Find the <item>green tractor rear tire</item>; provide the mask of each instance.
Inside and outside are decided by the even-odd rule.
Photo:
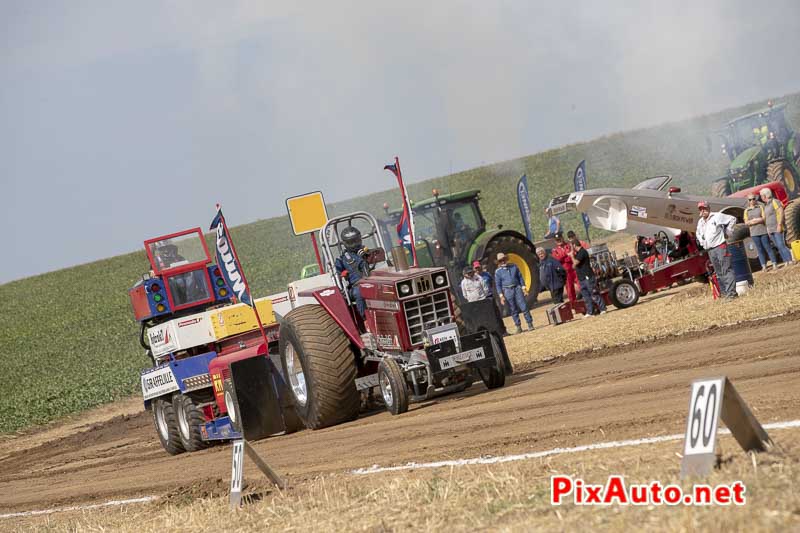
[[[781,160],[770,163],[767,169],[767,181],[772,182],[778,182],[783,185],[790,200],[796,198],[800,193],[800,183],[798,183],[798,177],[790,165]]]
[[[525,283],[528,293],[526,300],[529,308],[535,304],[538,296],[539,280],[539,260],[534,246],[521,236],[505,234],[494,238],[486,245],[481,263],[492,266],[488,270],[493,273],[496,268],[496,255],[502,251],[508,258],[509,262],[518,267]]]
[[[712,182],[711,187],[711,197],[723,197],[727,196],[731,194],[728,178],[721,178]]]
[[[798,198],[789,203],[784,210],[786,237],[786,239],[790,246],[795,241],[800,240],[800,198]]]

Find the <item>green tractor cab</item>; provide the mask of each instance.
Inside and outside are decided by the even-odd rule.
[[[320,269],[317,263],[306,265],[301,269],[300,279],[304,279],[320,275]]]
[[[480,261],[484,269],[493,274],[496,268],[496,256],[500,251],[508,256],[509,261],[519,268],[528,290],[528,303],[531,307],[536,301],[539,283],[538,259],[534,244],[518,231],[501,229],[488,229],[479,205],[480,190],[470,190],[440,195],[434,188],[434,197],[412,203],[415,227],[415,245],[419,267],[435,266],[447,268],[452,280],[461,280],[461,270],[475,261]],[[399,241],[396,229],[402,214],[402,209],[390,210],[388,205],[384,204],[385,215],[380,224],[385,242],[397,245]],[[460,291],[456,290],[456,296],[460,299]]]
[[[731,160],[726,177],[715,180],[712,184],[712,196],[722,197],[769,182],[781,182],[791,200],[800,195],[800,144],[794,131],[785,116],[786,103],[775,105],[769,103],[768,107],[732,120],[716,134],[722,139],[722,150]]]

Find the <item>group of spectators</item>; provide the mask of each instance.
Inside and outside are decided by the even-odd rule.
[[[578,290],[585,301],[586,312],[584,318],[592,317],[596,311],[603,315],[606,311],[606,304],[597,289],[595,275],[592,268],[587,243],[581,241],[573,231],[568,231],[566,241],[560,231],[554,234],[556,244],[549,253],[543,248],[537,249],[540,270],[539,275],[540,284],[539,291],[549,290],[554,302],[559,303],[564,302],[564,288],[570,303],[575,304]]]
[[[521,273],[516,265],[509,263],[507,256],[502,252],[497,254],[496,259],[497,267],[493,276],[484,270],[480,261],[474,261],[471,267],[464,267],[463,272],[463,278],[460,285],[463,297],[469,302],[479,301],[487,298],[494,299],[494,293],[498,295],[501,306],[508,305],[509,312],[516,327],[515,333],[522,333],[520,314],[524,316],[529,332],[534,329],[533,320],[527,305],[526,298],[528,292]]]
[[[769,267],[766,260],[768,255],[773,270],[779,267],[772,245],[777,249],[784,264],[789,265],[794,263],[791,252],[786,243],[785,236],[785,228],[783,208],[780,203],[773,197],[772,192],[768,187],[760,190],[758,196],[752,193],[747,196],[748,204],[744,214],[744,220],[749,228],[751,237],[756,247],[760,264],[763,270],[767,271]]]

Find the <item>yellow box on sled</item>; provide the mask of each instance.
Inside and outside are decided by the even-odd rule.
[[[235,335],[258,329],[255,313],[252,308],[245,304],[239,304],[213,310],[208,312],[214,334],[214,338],[218,340]],[[276,323],[272,307],[272,302],[268,297],[255,300],[257,309],[263,325],[267,327]]]

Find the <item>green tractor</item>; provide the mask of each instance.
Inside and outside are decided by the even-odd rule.
[[[790,200],[800,195],[800,141],[786,119],[784,111],[786,107],[785,103],[774,105],[770,102],[767,108],[742,116],[728,123],[724,128],[716,133],[722,138],[722,151],[731,159],[727,176],[714,181],[712,185],[712,195],[718,197],[726,196],[768,182],[782,182]]]
[[[536,303],[539,281],[539,263],[534,244],[517,231],[504,229],[500,225],[495,229],[487,229],[487,225],[479,206],[479,189],[440,195],[435,188],[433,198],[412,202],[415,230],[416,249],[419,266],[424,267],[434,266],[447,268],[454,285],[454,293],[460,298],[460,291],[456,288],[462,277],[462,268],[480,260],[484,269],[493,274],[496,268],[496,256],[500,251],[508,256],[508,260],[519,268],[528,291],[527,299],[529,307]],[[402,214],[402,209],[390,210],[388,204],[384,204],[385,216],[380,222],[385,243],[399,244],[396,228]]]

